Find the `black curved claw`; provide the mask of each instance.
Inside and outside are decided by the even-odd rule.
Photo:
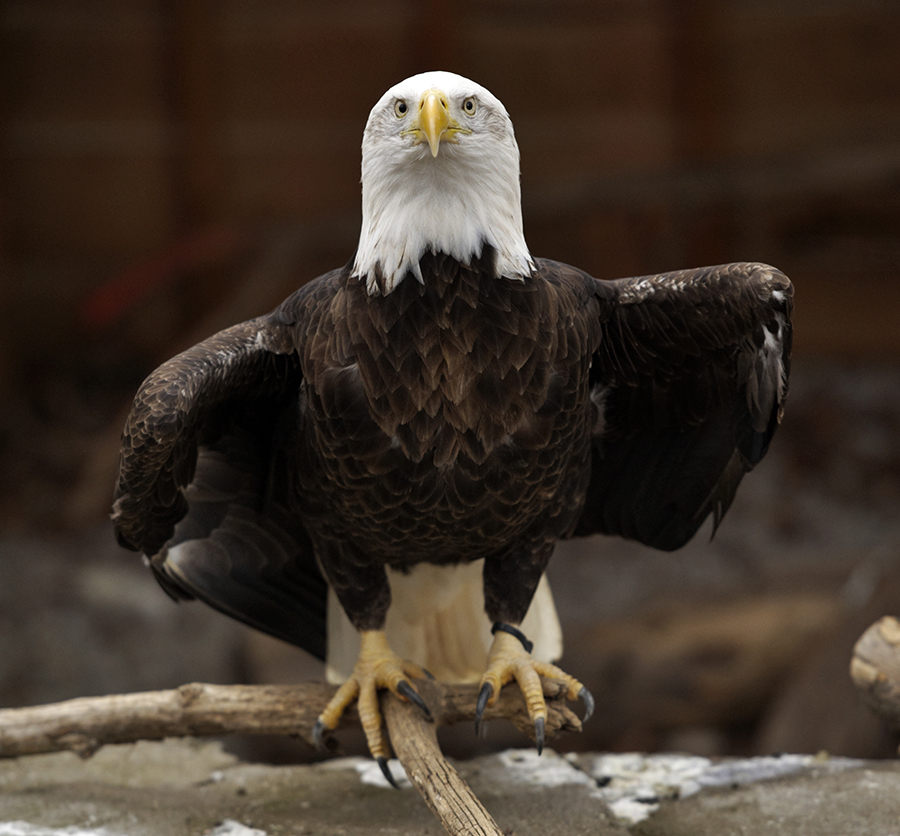
[[[435,676],[428,670],[422,667],[422,671],[429,680],[433,681],[435,680]]]
[[[476,704],[475,725],[476,736],[479,733],[484,711],[489,700],[493,693],[493,687],[489,682],[485,682],[480,689]]]
[[[584,723],[588,721],[594,712],[595,704],[594,698],[588,689],[584,686],[582,686],[578,695],[585,708],[585,713],[581,722]]]
[[[391,772],[388,763],[388,759],[383,756],[375,758],[386,780],[396,789],[400,789]]]
[[[542,717],[538,717],[535,721],[535,741],[538,754],[540,755],[543,749],[545,736],[545,719]]]
[[[320,752],[328,752],[328,747],[325,741],[324,735],[326,731],[326,728],[320,717],[315,723],[312,730],[312,738],[316,748]]]
[[[432,718],[432,713],[427,705],[421,697],[406,680],[401,680],[397,686],[397,692],[403,696],[423,711],[430,721]]]

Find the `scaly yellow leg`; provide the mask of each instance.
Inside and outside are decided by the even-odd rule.
[[[522,692],[530,718],[535,723],[535,737],[538,753],[543,749],[544,729],[547,716],[547,709],[540,677],[563,682],[567,687],[566,699],[572,701],[580,699],[584,702],[586,710],[584,720],[588,719],[593,711],[594,702],[590,693],[579,681],[556,666],[535,660],[516,635],[496,630],[488,657],[487,668],[482,678],[476,713],[476,731],[479,727],[485,706],[494,705],[502,687],[515,678]]]
[[[378,706],[377,689],[386,687],[402,698],[413,702],[430,716],[430,711],[408,681],[408,677],[424,678],[426,674],[422,668],[416,664],[402,659],[392,651],[382,630],[360,631],[360,651],[351,676],[338,690],[319,717],[313,729],[313,736],[318,745],[322,746],[324,732],[334,730],[337,726],[344,711],[356,699],[360,719],[370,751],[392,783],[386,764],[389,753],[388,743],[382,729],[382,717]]]

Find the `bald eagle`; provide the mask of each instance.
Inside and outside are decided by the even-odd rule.
[[[762,459],[782,415],[789,370],[792,288],[784,274],[764,264],[739,263],[603,282],[572,266],[532,257],[523,236],[517,143],[505,106],[484,87],[452,73],[430,72],[409,78],[388,90],[370,112],[362,144],[362,228],[357,251],[345,266],[310,281],[270,313],[220,332],[162,365],[141,385],[125,427],[113,513],[119,543],[144,553],[160,585],[176,599],[197,598],[242,621],[323,657],[345,681],[316,724],[317,736],[335,728],[344,709],[356,699],[371,752],[383,764],[388,753],[375,692],[384,687],[424,707],[410,681],[427,667],[444,676],[480,680],[479,716],[511,679],[522,689],[540,747],[546,710],[539,677],[558,679],[591,710],[592,698],[579,681],[551,664],[560,654],[559,627],[543,574],[557,540],[599,533],[622,536],[667,551],[684,545],[711,514],[718,527],[744,474]]]

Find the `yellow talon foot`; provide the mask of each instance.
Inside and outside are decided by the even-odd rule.
[[[535,727],[535,739],[539,753],[543,748],[544,730],[548,713],[540,677],[562,682],[567,688],[566,699],[572,701],[580,699],[585,703],[586,710],[585,721],[593,710],[593,699],[588,690],[576,679],[554,665],[535,660],[523,646],[520,638],[503,631],[496,631],[488,657],[487,668],[482,678],[476,712],[476,732],[479,726],[485,707],[494,705],[502,687],[513,679],[517,682],[525,700],[529,716]]]
[[[361,723],[371,755],[382,763],[389,755],[389,747],[382,729],[382,719],[378,704],[377,691],[381,688],[388,688],[403,699],[413,702],[430,716],[430,711],[409,682],[408,677],[425,678],[425,673],[419,665],[402,659],[392,651],[382,630],[360,632],[360,651],[351,676],[340,687],[317,720],[313,730],[313,736],[318,745],[322,748],[325,732],[336,728],[345,709],[356,699]]]

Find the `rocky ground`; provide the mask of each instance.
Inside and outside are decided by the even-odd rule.
[[[459,763],[459,769],[505,834],[517,836],[566,834],[658,836],[769,836],[774,833],[796,836],[896,836],[900,831],[900,763],[789,755],[717,762],[698,757],[581,754],[562,757],[549,750],[540,757],[532,750],[511,750]],[[270,766],[243,763],[214,743],[171,741],[107,747],[85,763],[69,753],[28,757],[0,764],[0,834],[7,836],[287,836],[305,834],[324,836],[435,834],[443,832],[415,789],[403,780],[399,791],[388,787],[373,761],[349,757],[317,765]]]

